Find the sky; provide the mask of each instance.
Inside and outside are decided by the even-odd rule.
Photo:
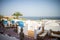
[[[58,17],[59,16],[60,18],[60,1],[58,0],[0,0],[0,14],[6,16],[11,16],[13,13],[18,12],[22,13],[24,17],[25,16],[32,16],[36,17],[34,16],[39,17],[43,17],[41,16],[46,17],[52,17],[50,16],[55,17],[55,16]]]

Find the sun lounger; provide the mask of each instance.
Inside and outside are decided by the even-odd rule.
[[[41,37],[45,37],[47,33],[47,31],[44,31],[43,33],[39,35]]]
[[[41,32],[38,34],[40,38],[41,36],[42,38],[46,36],[47,35],[47,31],[42,31],[44,32]]]
[[[47,34],[47,31],[43,31],[45,32],[41,32],[41,33],[37,35],[37,40],[43,40]]]
[[[52,37],[56,37],[60,38],[60,35],[58,34],[51,33],[51,34]]]
[[[60,38],[60,31],[51,31],[51,37],[53,37]]]

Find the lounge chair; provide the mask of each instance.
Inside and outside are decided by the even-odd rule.
[[[38,34],[37,35],[37,40],[43,40],[46,35],[47,35],[47,31],[44,30],[44,27],[42,27],[42,31]]]
[[[51,31],[51,37],[53,37],[60,38],[60,31]]]

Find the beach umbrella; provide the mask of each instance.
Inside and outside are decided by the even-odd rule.
[[[6,21],[5,19],[3,22],[4,25],[7,25],[8,23],[7,19]]]
[[[19,21],[17,22],[20,27],[23,28],[24,26],[24,22],[23,21]]]
[[[16,22],[13,20],[11,20],[11,23],[14,24]]]
[[[8,21],[6,20],[4,20],[3,23],[5,27],[7,27]]]

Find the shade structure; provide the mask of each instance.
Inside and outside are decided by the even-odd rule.
[[[3,22],[4,25],[8,24],[8,22],[9,21],[5,20]]]
[[[20,27],[23,28],[24,26],[24,22],[23,21],[19,21],[17,22]]]
[[[5,27],[7,27],[8,21],[7,19],[3,19],[4,28]]]
[[[16,22],[13,20],[11,20],[11,23],[14,24]]]

